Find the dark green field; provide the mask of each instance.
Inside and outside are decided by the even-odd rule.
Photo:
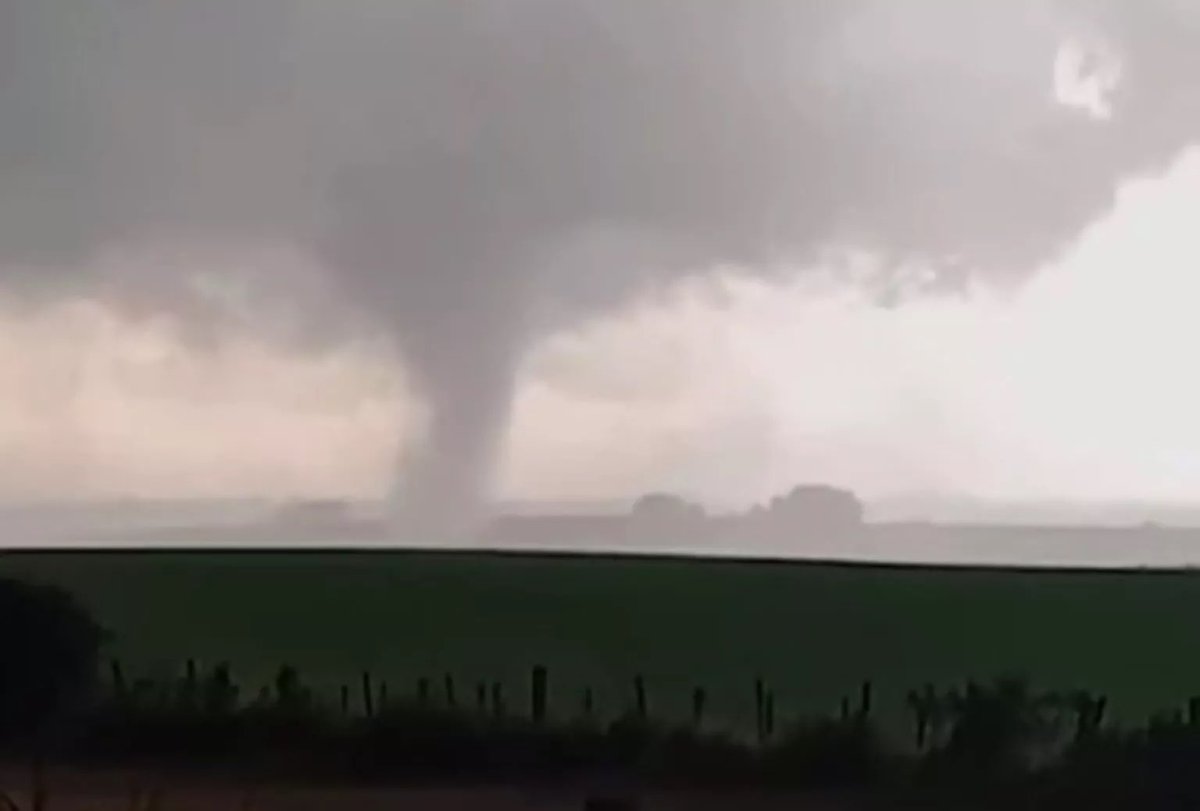
[[[477,680],[503,679],[516,709],[524,703],[526,673],[534,662],[549,665],[555,711],[574,712],[584,683],[596,688],[599,712],[616,713],[628,705],[632,675],[645,673],[655,715],[680,715],[695,684],[708,686],[714,714],[738,724],[752,711],[752,682],[760,673],[776,688],[782,713],[829,711],[864,678],[874,679],[884,714],[897,727],[904,691],[918,683],[1021,672],[1043,687],[1086,687],[1110,693],[1116,716],[1134,720],[1200,692],[1200,574],[1185,572],[1091,572],[916,568],[808,563],[411,552],[10,552],[0,557],[0,571],[58,583],[75,593],[115,635],[114,648],[133,670],[160,672],[192,655],[205,663],[227,658],[248,690],[266,681],[281,662],[297,663],[311,680],[327,690],[369,668],[396,693],[410,691],[419,675],[455,674],[461,699],[470,700]]]

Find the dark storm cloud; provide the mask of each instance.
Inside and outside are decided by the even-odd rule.
[[[435,408],[433,443],[409,486],[423,501],[459,502],[480,487],[496,432],[506,418],[513,367],[526,341],[548,322],[612,303],[655,278],[714,261],[774,262],[838,241],[879,247],[899,256],[957,257],[962,265],[1000,274],[1028,269],[1105,208],[1120,177],[1163,162],[1200,133],[1200,98],[1188,86],[1200,67],[1199,16],[1184,2],[1106,2],[886,0],[619,0],[391,1],[3,0],[0,4],[0,253],[8,264],[27,267],[13,284],[60,289],[82,281],[61,271],[105,244],[167,233],[227,243],[260,237],[293,240],[321,256],[345,302],[369,311],[394,334]],[[1066,36],[1103,37],[1124,62],[1113,120],[1102,124],[1053,102],[1053,56]],[[174,280],[142,280],[164,307],[177,306]],[[310,312],[315,327],[332,317],[333,305]]]

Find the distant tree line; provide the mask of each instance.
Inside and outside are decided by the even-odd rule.
[[[856,529],[863,523],[864,505],[852,491],[822,484],[796,486],[787,493],[774,497],[763,505],[756,505],[746,512],[708,517],[703,508],[679,496],[662,493],[647,494],[636,501],[631,510],[630,518],[637,529],[653,532],[690,531],[718,528],[725,533],[791,537],[806,533],[838,533]]]
[[[833,538],[855,534],[863,525],[864,505],[852,491],[826,485],[802,485],[742,512],[709,514],[699,505],[671,493],[649,493],[635,501],[628,513],[524,515],[501,515],[493,520],[482,535],[485,542],[519,546],[582,540],[609,542],[684,539],[701,547],[706,540],[730,542],[763,540],[792,541],[809,537]]]

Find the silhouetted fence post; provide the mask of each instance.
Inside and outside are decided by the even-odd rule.
[[[873,688],[872,682],[868,680],[862,683],[860,690],[860,697],[858,713],[858,719],[860,723],[866,723],[870,716],[872,708]]]
[[[423,676],[418,679],[417,686],[417,694],[418,704],[423,708],[428,706],[430,697],[429,694],[429,679]]]
[[[456,709],[456,696],[454,679],[452,675],[448,673],[443,678],[446,704],[449,709]]]
[[[756,677],[754,685],[755,717],[755,730],[757,739],[761,744],[765,739],[765,727],[766,723],[765,712],[765,687],[761,677]]]
[[[493,714],[496,719],[503,719],[506,713],[502,684],[498,681],[493,681],[491,688]]]
[[[546,668],[540,664],[532,668],[531,679],[531,711],[533,723],[540,724],[544,722],[546,716],[548,672]]]
[[[927,684],[921,692],[910,690],[907,695],[906,702],[914,717],[915,746],[918,751],[924,751],[930,733],[936,697],[932,685]]]
[[[476,697],[477,709],[480,714],[486,714],[487,710],[487,688],[485,682],[479,682],[476,686]]]
[[[370,718],[374,716],[374,697],[372,685],[371,675],[369,671],[363,671],[361,675],[361,679],[363,707],[366,718]]]
[[[1107,696],[1101,695],[1095,699],[1092,708],[1091,731],[1098,731],[1103,722],[1107,707]]]
[[[1102,724],[1107,704],[1107,698],[1103,696],[1094,697],[1085,691],[1079,691],[1070,695],[1071,708],[1074,712],[1076,718],[1075,731],[1075,741],[1078,742],[1089,739],[1097,732]],[[1200,703],[1194,705],[1193,702],[1200,702],[1200,697],[1189,700],[1188,711],[1189,723],[1196,723],[1197,713],[1200,709]]]
[[[111,661],[110,667],[113,686],[113,691],[118,702],[123,703],[128,699],[128,690],[121,663],[119,659],[114,658]]]
[[[198,688],[198,682],[196,662],[194,658],[187,658],[185,668],[184,691],[184,704],[189,709],[194,708],[197,702]]]
[[[702,726],[706,707],[707,697],[706,690],[702,687],[697,687],[693,689],[692,698],[692,724],[694,728],[698,730]]]
[[[584,720],[591,721],[594,717],[594,697],[592,687],[584,687],[582,694],[582,709]]]
[[[648,719],[649,713],[647,693],[644,679],[642,675],[638,674],[634,679],[635,705],[637,718],[644,723]]]

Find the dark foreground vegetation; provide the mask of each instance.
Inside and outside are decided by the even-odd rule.
[[[357,674],[330,700],[308,686],[297,667],[283,665],[271,683],[252,690],[238,684],[230,664],[186,661],[173,678],[153,679],[126,672],[120,661],[101,659],[105,635],[70,596],[56,589],[0,580],[0,641],[7,655],[0,671],[0,740],[10,758],[81,766],[162,768],[237,775],[247,779],[336,784],[495,783],[616,781],[658,787],[842,790],[887,805],[1023,808],[1200,808],[1200,697],[1135,727],[1110,722],[1106,697],[1081,690],[1041,691],[1019,677],[953,686],[919,685],[907,693],[909,732],[902,741],[880,733],[873,711],[875,688],[869,681],[856,686],[827,715],[783,718],[776,710],[777,685],[762,677],[748,679],[745,699],[753,704],[755,723],[751,734],[733,734],[715,721],[701,673],[690,691],[690,718],[683,723],[662,721],[655,713],[655,696],[642,676],[631,674],[625,707],[602,716],[588,687],[574,697],[574,712],[550,711],[555,676],[546,666],[531,665],[523,696],[508,695],[504,684],[483,680],[464,682],[446,674],[431,674],[406,685],[390,684],[367,671]]]

